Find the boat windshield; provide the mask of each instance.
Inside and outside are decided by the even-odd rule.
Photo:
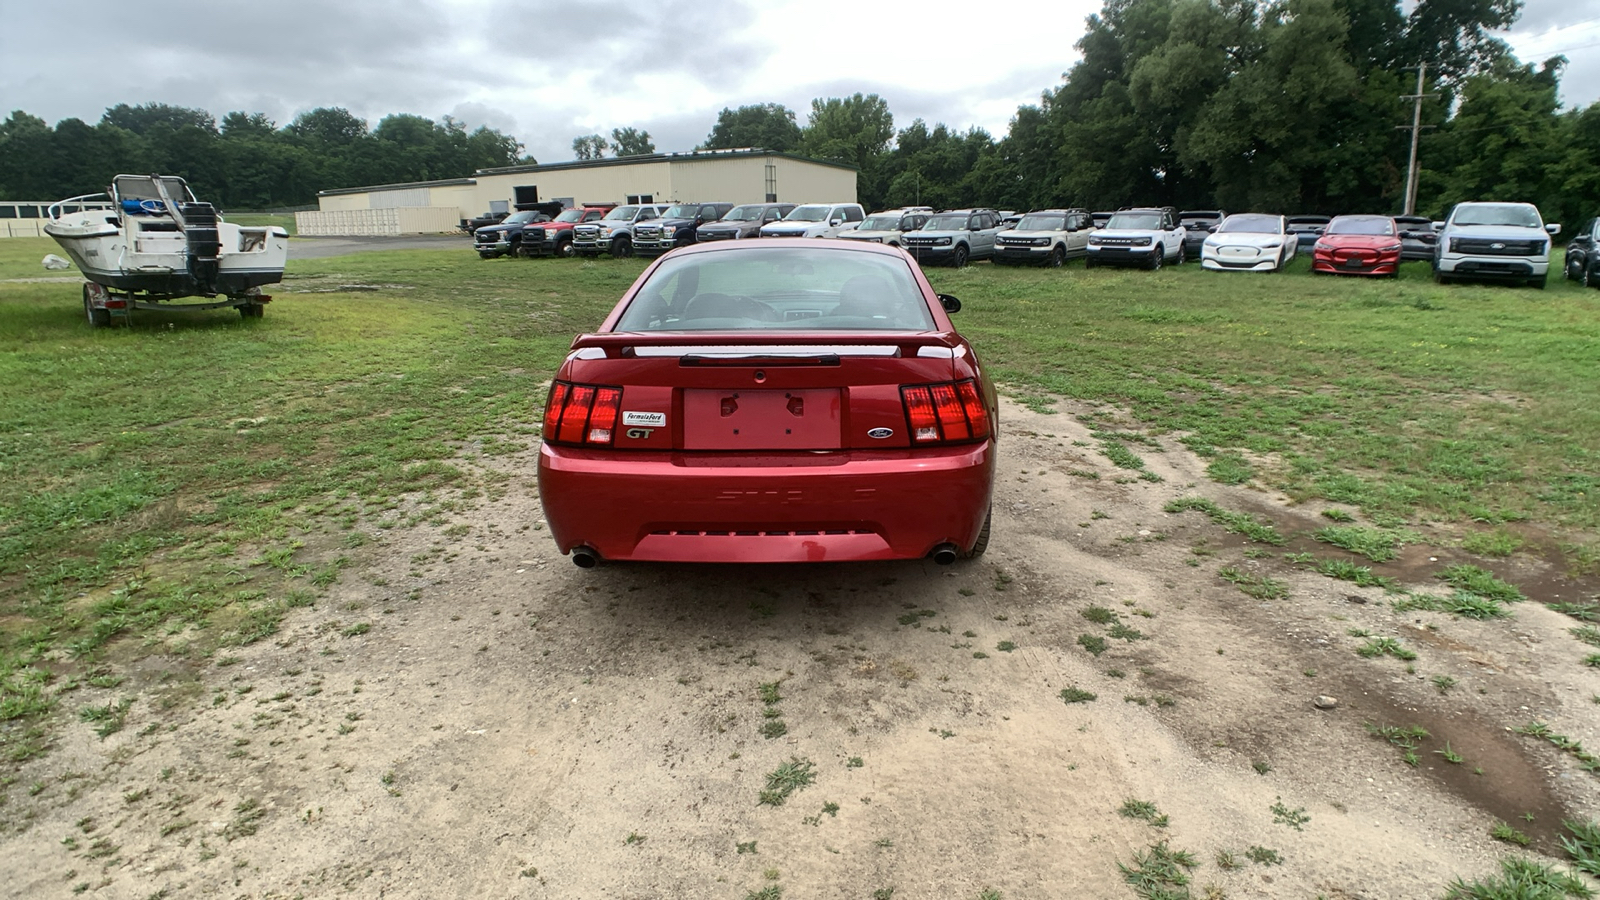
[[[119,200],[130,200],[139,201],[150,200],[161,201],[162,195],[155,182],[159,178],[168,198],[177,203],[193,202],[195,198],[182,178],[174,176],[156,176],[120,175],[115,178],[112,187],[114,197]]]

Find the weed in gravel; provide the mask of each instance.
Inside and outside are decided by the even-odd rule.
[[[1590,654],[1582,660],[1583,665],[1594,668],[1600,668],[1600,654]]]
[[[847,759],[846,764],[846,768],[860,768],[864,766],[864,761],[862,757],[856,756]]]
[[[1547,741],[1560,750],[1573,756],[1581,769],[1596,774],[1600,774],[1600,759],[1585,750],[1580,741],[1556,733],[1545,723],[1533,721],[1521,726],[1513,727],[1511,731]],[[1600,655],[1595,655],[1594,659],[1600,662]]]
[[[1119,622],[1117,622],[1110,627],[1107,632],[1108,636],[1114,639],[1120,639],[1130,642],[1145,639],[1145,636],[1140,632]]]
[[[1207,467],[1206,472],[1208,477],[1219,483],[1233,485],[1244,484],[1254,476],[1254,469],[1245,458],[1236,454],[1224,453],[1216,457]]]
[[[1461,545],[1463,550],[1481,556],[1500,558],[1509,556],[1521,548],[1524,542],[1520,537],[1502,528],[1486,532],[1475,532],[1462,539]]]
[[[1264,575],[1252,575],[1242,572],[1235,567],[1229,566],[1219,570],[1218,576],[1234,584],[1246,595],[1261,600],[1273,600],[1287,597],[1287,586],[1284,582],[1276,580]]]
[[[1391,590],[1398,589],[1398,584],[1394,579],[1374,574],[1370,567],[1362,566],[1343,560],[1324,559],[1318,561],[1314,567],[1314,571],[1327,577],[1348,581],[1362,587],[1381,587]]]
[[[1490,830],[1490,836],[1497,840],[1522,846],[1528,846],[1532,840],[1526,835],[1507,823],[1502,821],[1496,823]]]
[[[1136,895],[1145,900],[1175,900],[1188,897],[1187,885],[1189,881],[1188,871],[1198,865],[1195,855],[1187,851],[1169,849],[1166,840],[1151,846],[1148,850],[1135,853],[1132,866],[1118,862],[1119,870]]]
[[[1270,810],[1273,814],[1273,820],[1275,824],[1284,824],[1298,831],[1303,831],[1303,825],[1309,822],[1311,818],[1306,812],[1304,807],[1290,809],[1282,801],[1279,796],[1275,803],[1270,806]]]
[[[759,890],[752,890],[747,892],[744,900],[781,900],[782,896],[782,889],[780,885],[769,885]]]
[[[1410,536],[1395,532],[1361,526],[1327,526],[1317,530],[1311,535],[1315,540],[1333,545],[1365,557],[1374,562],[1387,562],[1396,558],[1403,539]]]
[[[127,713],[134,701],[130,698],[124,698],[118,701],[101,706],[87,706],[80,709],[79,717],[82,721],[96,723],[95,733],[103,739],[121,730],[124,725]]]
[[[1561,839],[1563,847],[1571,858],[1576,868],[1593,876],[1600,877],[1600,823],[1594,820],[1584,821],[1569,820],[1563,822],[1563,827],[1574,835],[1570,839],[1563,835]]]
[[[1240,864],[1232,851],[1227,849],[1219,849],[1216,853],[1215,857],[1216,865],[1225,871],[1230,871],[1239,867]]]
[[[1287,543],[1287,539],[1269,522],[1262,522],[1247,514],[1228,511],[1203,498],[1187,497],[1169,502],[1163,509],[1169,513],[1178,513],[1191,510],[1203,512],[1229,532],[1239,534],[1251,541],[1279,546]]]
[[[1593,622],[1600,621],[1600,604],[1594,603],[1577,603],[1558,602],[1548,604],[1548,608],[1585,622]]]
[[[1564,897],[1584,898],[1593,896],[1593,891],[1577,876],[1526,858],[1509,856],[1501,859],[1501,874],[1484,880],[1467,883],[1457,879],[1449,885],[1443,900],[1560,900]]]
[[[759,794],[759,804],[775,806],[781,806],[792,793],[813,783],[815,779],[814,764],[809,760],[793,756],[790,761],[782,764],[775,770],[766,776],[766,789]]]
[[[758,685],[758,695],[760,700],[766,704],[775,704],[779,702],[783,699],[780,693],[780,682],[771,682]]]
[[[787,724],[781,719],[776,718],[766,720],[760,728],[760,732],[764,738],[771,740],[787,734]]]
[[[1509,611],[1496,600],[1461,590],[1455,590],[1447,597],[1421,593],[1405,592],[1390,604],[1396,612],[1419,610],[1445,612],[1460,617],[1482,620],[1510,616]]]
[[[1452,688],[1456,686],[1457,682],[1453,677],[1446,675],[1435,675],[1429,680],[1441,695],[1445,694]]]
[[[1168,816],[1161,814],[1153,802],[1130,798],[1124,801],[1118,812],[1124,817],[1143,820],[1153,827],[1163,828],[1168,826]]]
[[[267,811],[255,798],[247,798],[234,807],[234,817],[225,827],[222,833],[227,840],[231,841],[237,838],[255,834],[261,821],[265,816]]]
[[[1081,616],[1091,622],[1102,625],[1107,625],[1117,621],[1118,617],[1116,613],[1110,609],[1098,606],[1091,606],[1080,611]]]
[[[1062,688],[1058,696],[1067,704],[1087,702],[1093,701],[1097,699],[1097,694],[1073,687]]]
[[[1272,766],[1267,762],[1263,760],[1252,761],[1252,767],[1257,774],[1264,776],[1272,771]]]
[[[1253,862],[1259,865],[1282,865],[1284,860],[1276,850],[1257,845],[1253,845],[1246,850],[1244,855]]]
[[[1489,572],[1478,567],[1464,564],[1449,567],[1437,573],[1437,577],[1456,588],[1504,603],[1518,602],[1526,599],[1525,595],[1516,587],[1498,579]]]
[[[1413,725],[1409,726],[1377,725],[1368,721],[1365,726],[1369,733],[1386,740],[1402,751],[1402,759],[1409,766],[1416,767],[1420,761],[1415,752],[1419,747],[1421,741],[1431,736],[1422,726]]]
[[[1433,751],[1436,755],[1441,755],[1448,763],[1460,765],[1464,760],[1464,757],[1454,751],[1447,740],[1445,747],[1441,749]]]
[[[1108,649],[1107,641],[1103,638],[1098,636],[1086,634],[1080,634],[1076,642],[1093,655],[1097,657],[1103,653]]]
[[[1001,652],[1012,652],[1018,647],[1014,642],[1007,640],[998,642],[996,646],[996,649]]]
[[[1355,521],[1355,517],[1345,510],[1334,508],[1330,508],[1322,511],[1321,515],[1329,520],[1340,523],[1351,523]]]
[[[1582,642],[1593,646],[1600,647],[1600,629],[1593,626],[1581,626],[1569,630],[1572,635]]]
[[[1390,637],[1381,637],[1370,639],[1355,651],[1364,658],[1374,658],[1384,655],[1389,655],[1402,660],[1409,661],[1417,659],[1417,654],[1400,644],[1398,640]]]

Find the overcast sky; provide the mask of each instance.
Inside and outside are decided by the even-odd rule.
[[[659,151],[689,150],[706,138],[721,108],[776,101],[794,110],[803,125],[813,98],[875,92],[887,101],[898,129],[918,118],[963,130],[975,124],[1002,138],[1016,109],[1056,85],[1075,60],[1086,17],[1100,8],[1100,0],[1050,0],[1005,8],[969,3],[951,9],[859,2],[582,3],[533,0],[468,3],[461,0],[275,0],[248,4],[216,0],[77,0],[69,4],[0,0],[0,117],[19,108],[53,123],[72,116],[93,123],[112,104],[156,102],[208,109],[220,119],[229,110],[265,113],[281,126],[316,106],[342,106],[373,123],[390,112],[457,118],[472,127],[484,124],[515,136],[543,163],[570,159],[572,138],[628,125],[649,131]],[[1522,19],[1507,38],[1524,62],[1564,53],[1572,60],[1563,79],[1563,102],[1582,106],[1600,99],[1600,0],[1528,0]]]

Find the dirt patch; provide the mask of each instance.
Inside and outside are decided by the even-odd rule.
[[[294,609],[274,639],[216,656],[197,681],[150,666],[138,688],[82,689],[68,702],[87,707],[132,697],[123,728],[101,740],[90,721],[66,724],[58,747],[7,788],[0,873],[20,896],[151,896],[296,896],[740,897],[775,883],[789,896],[972,897],[988,886],[1008,897],[1132,897],[1116,866],[1159,839],[1196,854],[1195,888],[1216,884],[1231,898],[1437,896],[1452,878],[1487,875],[1506,846],[1488,837],[1494,823],[1507,820],[1548,853],[1562,816],[1596,816],[1600,781],[1547,743],[1507,730],[1534,719],[1600,750],[1600,670],[1582,667],[1570,620],[1536,603],[1516,604],[1511,620],[1480,622],[1392,609],[1383,591],[1326,579],[1230,538],[1201,513],[1165,514],[1164,504],[1187,494],[1271,517],[1286,534],[1324,522],[1268,492],[1207,483],[1204,462],[1170,440],[1135,447],[1157,482],[1114,467],[1075,416],[1092,410],[1060,400],[1053,415],[1006,403],[993,543],[986,557],[944,569],[927,562],[811,567],[606,566],[584,572],[555,554],[541,526],[530,452],[482,460],[510,477],[504,496],[461,503],[445,525],[371,532],[355,566],[310,609]],[[1257,601],[1216,575],[1223,565],[1284,582],[1287,598]],[[1365,723],[1422,726],[1416,768]],[[1352,631],[1395,638],[1418,659],[1360,658]],[[1218,851],[1277,850],[1284,864],[1218,868]],[[1535,585],[1546,563],[1535,557],[1493,566],[1506,578]],[[1386,572],[1429,579],[1433,570],[1415,546]],[[1118,814],[1130,798],[1155,803],[1165,827]]]

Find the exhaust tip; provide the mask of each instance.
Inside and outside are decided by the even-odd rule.
[[[946,543],[938,546],[931,552],[931,557],[934,562],[939,565],[952,565],[959,557],[958,549],[952,544]]]
[[[587,569],[595,567],[600,561],[599,555],[591,549],[586,547],[581,547],[573,550],[571,555],[573,559],[574,564],[580,568]]]

